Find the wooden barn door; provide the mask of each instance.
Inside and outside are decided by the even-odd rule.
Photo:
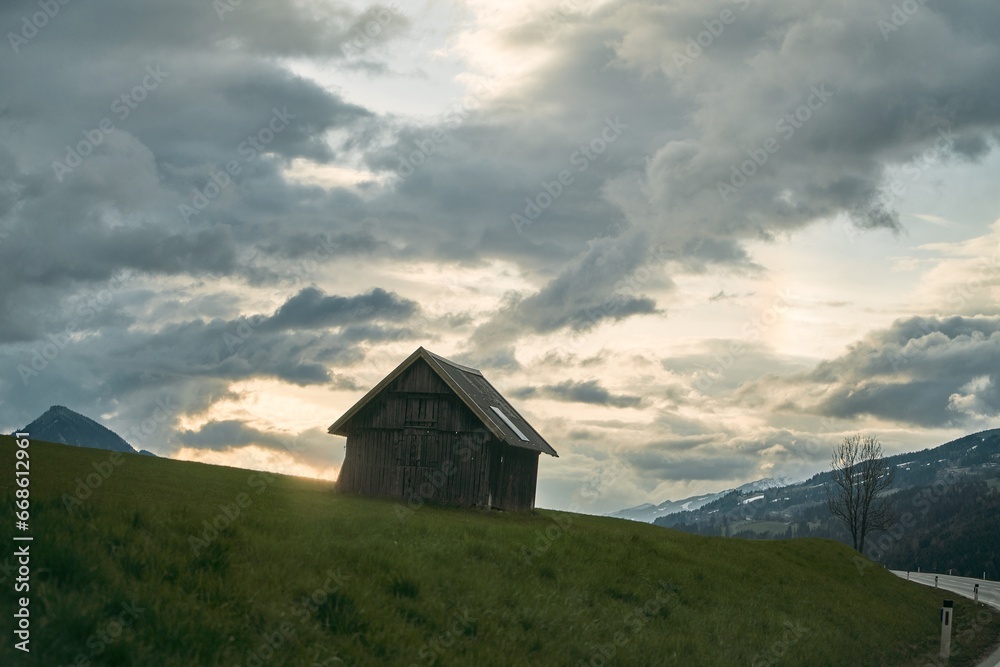
[[[397,460],[399,468],[400,494],[405,500],[418,499],[425,501],[434,501],[445,492],[440,482],[441,460],[440,451],[441,445],[438,441],[437,433],[419,429],[406,428],[401,435],[399,453]]]

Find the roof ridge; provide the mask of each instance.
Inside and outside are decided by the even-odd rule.
[[[483,376],[482,372],[480,370],[460,364],[430,351],[425,348],[421,348],[425,352],[439,362],[445,363],[465,372]]]

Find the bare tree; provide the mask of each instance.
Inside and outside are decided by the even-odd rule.
[[[887,497],[882,493],[892,485],[895,471],[883,456],[882,447],[877,437],[856,435],[846,438],[834,451],[832,459],[833,487],[828,489],[828,507],[833,516],[845,525],[852,537],[854,550],[863,552],[866,536],[873,531],[888,529],[893,520]]]

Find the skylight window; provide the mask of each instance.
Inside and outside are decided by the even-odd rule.
[[[524,434],[508,417],[499,407],[491,406],[491,408],[503,421],[522,441],[528,442],[529,440]]]

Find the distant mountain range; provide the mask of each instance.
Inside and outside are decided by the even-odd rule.
[[[898,520],[888,532],[872,534],[866,544],[865,555],[895,569],[953,570],[964,576],[980,576],[986,571],[991,579],[1000,577],[1000,428],[966,436],[931,449],[887,457],[887,463],[895,468],[895,481],[887,495]],[[849,542],[845,529],[831,515],[825,502],[833,473],[825,471],[799,483],[763,489],[733,490],[696,507],[656,517],[654,524],[698,534],[757,539],[820,537]]]
[[[796,483],[789,477],[769,477],[742,485],[733,489],[729,489],[714,493],[694,496],[675,501],[668,500],[658,505],[648,503],[616,511],[606,516],[650,523],[661,517],[682,512],[697,510],[733,492],[752,493]]]
[[[147,450],[138,451],[116,433],[97,422],[66,407],[57,405],[51,407],[40,416],[20,431],[28,433],[32,439],[88,448],[102,449],[126,453],[135,453],[156,456]]]

